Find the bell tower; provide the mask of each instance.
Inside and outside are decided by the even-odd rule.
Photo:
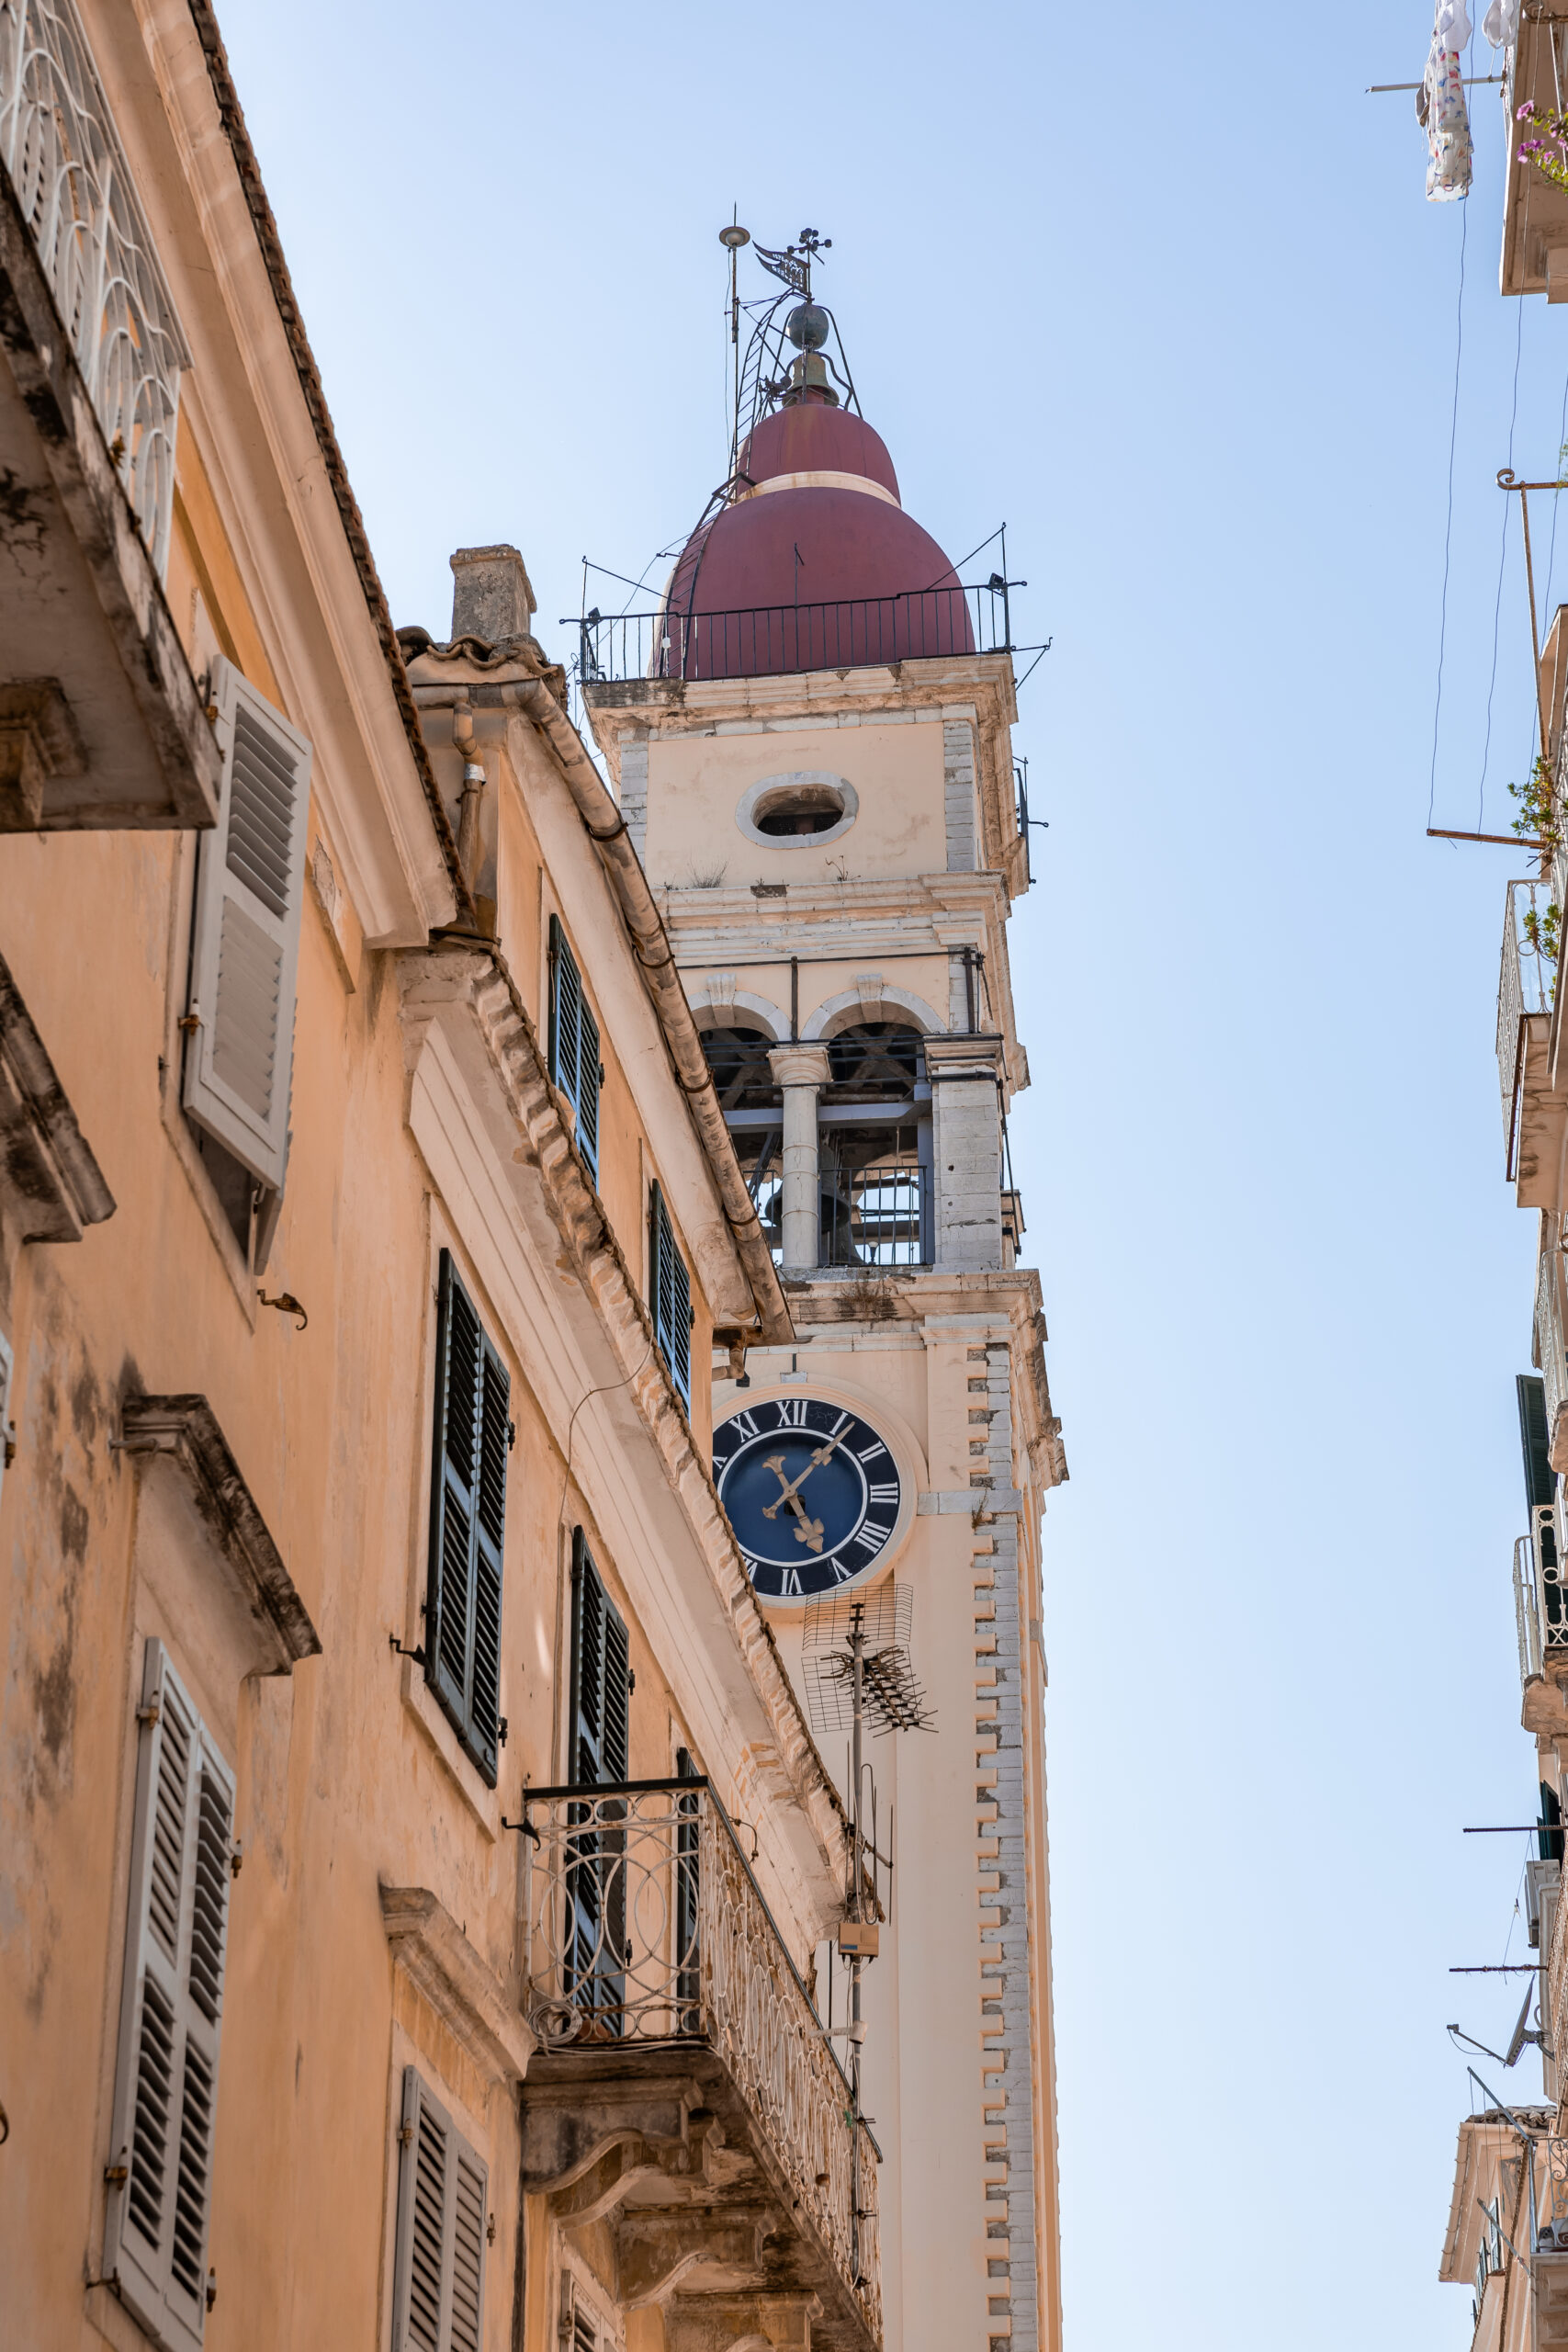
[[[715,1359],[715,1477],[795,1686],[809,1702],[821,1679],[809,1652],[811,1607],[896,1590],[931,1725],[872,1743],[882,1845],[894,1862],[863,1981],[863,2102],[881,2153],[876,2222],[889,2352],[1031,2352],[1060,2345],[1040,1543],[1046,1492],[1067,1474],[1047,1387],[1039,1275],[1022,1260],[1023,1212],[1007,1147],[1007,1109],[1029,1078],[1010,984],[1007,921],[1029,877],[1010,738],[1017,707],[1005,577],[970,588],[904,506],[890,452],[863,414],[830,313],[811,297],[812,239],[761,259],[787,288],[761,311],[739,386],[733,474],[692,533],[656,613],[583,624],[583,703],[668,926],[756,1210],[781,1267],[797,1343]],[[815,1955],[818,2007],[845,2024],[854,1935]],[[819,1729],[823,1758],[852,1804],[842,1735]]]

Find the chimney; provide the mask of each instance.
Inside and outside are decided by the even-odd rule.
[[[508,544],[457,549],[449,558],[455,582],[451,638],[471,636],[491,643],[528,633],[536,604],[520,551]]]

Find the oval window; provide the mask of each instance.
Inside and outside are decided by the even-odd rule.
[[[737,821],[743,833],[761,846],[801,847],[829,843],[848,831],[859,812],[856,788],[843,777],[821,771],[797,771],[764,777],[746,790],[737,809]]]
[[[843,795],[833,786],[815,784],[793,787],[783,787],[765,797],[755,808],[753,820],[759,831],[774,838],[811,837],[829,831],[838,824],[844,815]]]

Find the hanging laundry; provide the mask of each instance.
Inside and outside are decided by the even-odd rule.
[[[1492,0],[1482,25],[1484,36],[1494,50],[1513,47],[1517,41],[1521,0]]]
[[[1417,115],[1426,129],[1430,156],[1425,192],[1429,201],[1461,200],[1469,193],[1472,174],[1472,153],[1461,71],[1461,52],[1472,33],[1464,0],[1437,0],[1432,45],[1416,105]]]

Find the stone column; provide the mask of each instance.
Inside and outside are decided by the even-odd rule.
[[[1002,1266],[1000,1098],[1002,1039],[994,1035],[926,1036],[923,1045],[933,1100],[933,1150],[935,1164],[935,1263],[939,1269],[992,1271]]]
[[[818,1133],[818,1093],[829,1076],[827,1046],[817,1045],[777,1046],[768,1054],[772,1071],[784,1094],[782,1174],[783,1271],[797,1274],[814,1274],[819,1260],[819,1235]]]

